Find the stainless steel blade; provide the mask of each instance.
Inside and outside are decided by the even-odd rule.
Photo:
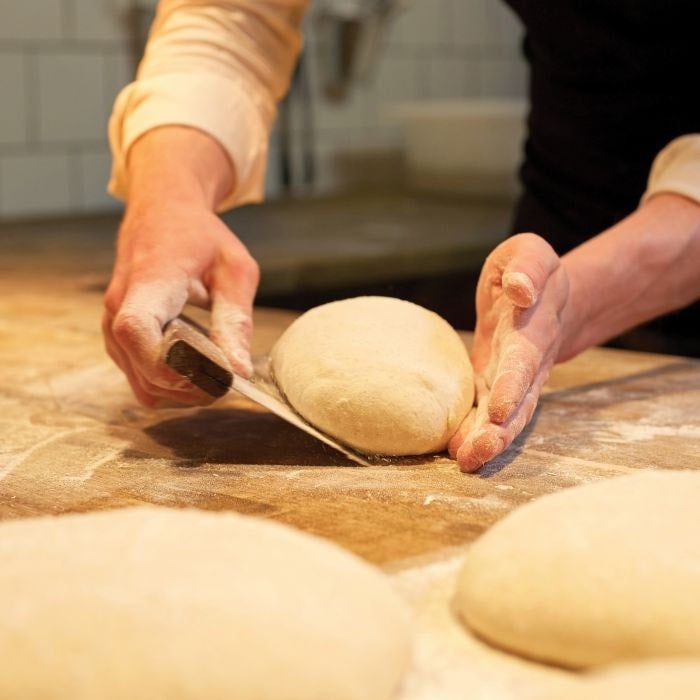
[[[239,392],[256,403],[264,407],[279,417],[347,456],[350,459],[363,466],[370,466],[369,462],[361,456],[309,424],[300,416],[285,402],[264,390],[254,383],[234,374],[232,389]]]
[[[294,426],[340,452],[356,463],[365,466],[372,466],[364,457],[312,426],[294,411],[279,391],[269,372],[268,357],[256,363],[256,371],[260,372],[259,381],[250,381],[233,374],[223,353],[206,335],[206,331],[190,320],[181,316],[171,321],[164,330],[162,356],[165,363],[174,370],[187,378],[197,387],[211,396],[219,398],[232,389],[252,400]]]

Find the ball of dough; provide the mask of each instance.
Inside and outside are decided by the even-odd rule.
[[[15,521],[0,525],[0,659],[0,697],[42,700],[109,700],[143,698],[282,700],[385,700],[392,697],[408,661],[410,636],[407,610],[380,572],[331,543],[272,522],[237,515],[146,507],[84,515],[75,515]]]
[[[474,397],[473,371],[465,346],[453,328],[435,313],[409,302],[387,297],[359,297],[322,305],[303,314],[282,335],[272,351],[272,368],[279,386],[294,409],[309,422],[327,434],[365,454],[416,455],[443,451],[472,406]]]
[[[632,662],[611,667],[589,674],[575,687],[568,689],[565,694],[548,695],[546,700],[695,700],[700,699],[700,659],[662,659],[643,662]]]
[[[658,656],[700,655],[700,472],[644,472],[565,490],[539,499],[512,512],[477,540],[469,551],[457,583],[456,606],[464,621],[479,635],[495,645],[528,657],[572,667],[596,666],[620,660]]]

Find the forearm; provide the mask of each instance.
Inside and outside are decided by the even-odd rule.
[[[194,388],[167,368],[160,359],[163,326],[181,312],[186,302],[210,308],[210,335],[226,355],[234,371],[243,376],[251,375],[250,346],[252,306],[259,275],[257,265],[241,242],[214,212],[221,197],[230,187],[235,178],[228,156],[217,141],[198,130],[177,126],[164,126],[149,131],[133,145],[128,162],[129,183],[126,214],[120,227],[115,264],[105,299],[103,330],[108,353],[127,376],[136,395],[145,405],[152,405],[159,398],[198,403],[202,397]]]
[[[276,103],[286,90],[301,42],[299,27],[308,0],[161,0],[137,79],[119,94],[110,121],[109,132],[114,161],[109,191],[123,199],[132,189],[127,168],[133,146],[149,131],[168,125],[188,126],[208,134],[221,145],[236,168],[236,180],[219,203],[219,210],[261,199],[263,194],[268,134],[275,116]]]
[[[558,359],[562,361],[572,357],[588,347],[605,341],[643,322],[691,303],[700,297],[700,204],[676,194],[659,194],[646,201],[638,210],[618,224],[564,256],[563,263],[570,280],[569,301],[563,315],[563,341]]]
[[[164,126],[152,130],[143,135],[131,148],[127,168],[129,186],[126,200],[130,208],[139,206],[143,203],[187,201],[211,211],[215,210],[223,197],[235,186],[235,175],[233,166],[226,152],[216,140],[196,129],[178,126]]]

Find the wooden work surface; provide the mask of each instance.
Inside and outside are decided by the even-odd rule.
[[[144,503],[240,512],[274,519],[329,538],[390,570],[446,556],[523,502],[556,489],[649,467],[667,469],[700,467],[700,362],[687,359],[596,349],[556,368],[532,424],[510,452],[475,475],[463,475],[447,457],[390,461],[368,468],[356,468],[326,447],[241,398],[229,396],[211,408],[146,410],[135,404],[124,379],[104,354],[100,332],[101,296],[94,276],[76,273],[53,277],[44,273],[31,276],[24,271],[19,275],[5,274],[0,281],[0,519],[112,508]],[[282,311],[258,310],[254,352],[265,352],[293,316]]]

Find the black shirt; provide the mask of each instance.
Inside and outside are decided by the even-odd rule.
[[[546,238],[560,255],[626,217],[638,207],[655,155],[677,136],[700,132],[700,0],[506,0],[525,24],[524,52],[530,66],[528,136],[520,175],[524,190],[513,221],[513,232],[532,231]],[[635,349],[700,356],[700,302],[633,331],[613,343]]]
[[[524,51],[530,65],[530,109],[524,162],[520,175],[526,191],[517,211],[515,231],[532,230],[547,238],[561,254],[623,218],[638,206],[655,155],[675,137],[700,130],[700,0],[506,0],[526,24]]]

